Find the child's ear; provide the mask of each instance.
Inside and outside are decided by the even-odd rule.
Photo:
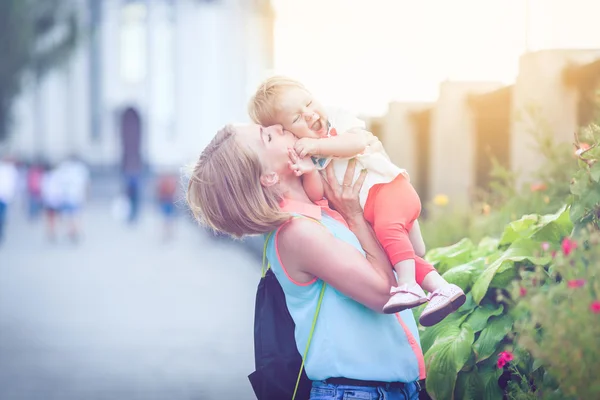
[[[271,172],[263,174],[262,174],[260,178],[261,185],[264,187],[269,187],[274,185],[278,183],[279,181],[279,177],[277,173],[275,172]]]

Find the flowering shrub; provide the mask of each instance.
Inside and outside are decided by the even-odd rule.
[[[576,225],[577,230],[591,224],[597,228],[600,224],[600,161],[600,126],[593,124],[583,129],[576,137],[575,145],[577,148],[574,154],[578,157],[579,169],[575,174],[571,181],[571,218]]]
[[[555,255],[547,269],[540,269],[528,274],[521,274],[522,278],[513,285],[512,293],[518,304],[514,307],[516,341],[519,346],[529,352],[534,358],[556,381],[565,398],[590,399],[600,398],[600,346],[598,346],[600,334],[600,232],[584,230],[588,244],[584,246],[566,237],[559,245],[551,245],[547,252]],[[543,393],[544,385],[536,381],[535,386]],[[521,288],[526,288],[526,294],[522,296]]]
[[[432,220],[432,229],[442,230],[446,227],[457,227],[449,230],[451,236],[468,232],[470,238],[499,231],[496,224],[510,218],[500,239],[485,237],[476,245],[467,237],[450,246],[433,249],[426,256],[448,282],[458,284],[467,294],[467,301],[460,309],[435,326],[421,329],[421,341],[428,371],[426,390],[430,397],[437,400],[451,399],[516,400],[600,399],[600,393],[600,300],[600,126],[591,124],[576,135],[575,150],[569,155],[570,161],[561,156],[559,162],[543,167],[540,180],[529,186],[527,195],[514,190],[514,176],[505,169],[505,184],[499,184],[477,218],[454,218],[452,223],[443,224]],[[543,215],[531,214],[515,220],[522,212],[546,212],[557,204],[563,205],[557,214]],[[415,311],[417,317],[423,306]]]
[[[510,335],[513,329],[514,318],[509,312],[512,305],[506,289],[522,269],[534,270],[549,264],[552,258],[549,252],[542,254],[540,250],[542,243],[558,243],[573,230],[568,211],[564,206],[558,213],[544,216],[527,215],[509,224],[499,239],[485,238],[477,246],[466,238],[449,247],[434,249],[427,254],[427,259],[433,263],[446,280],[459,286],[467,293],[467,301],[459,310],[434,327],[422,328],[421,338],[428,374],[426,384],[427,393],[434,399],[502,399],[504,393],[498,382],[503,373],[498,364],[500,354],[505,354],[501,360],[509,362],[508,353],[503,353],[511,343]]]

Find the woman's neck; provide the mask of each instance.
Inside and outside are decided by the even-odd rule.
[[[308,203],[312,203],[305,191],[302,185],[302,181],[294,177],[296,179],[292,179],[285,181],[287,182],[282,182],[283,193],[283,197],[286,199],[298,201]]]

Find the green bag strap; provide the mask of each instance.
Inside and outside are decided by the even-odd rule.
[[[274,232],[275,231],[271,231],[267,236],[264,241],[263,251],[262,260],[261,276],[264,278],[268,269],[270,268],[270,263],[267,263],[266,254],[267,246],[270,239]]]
[[[298,374],[296,383],[293,395],[291,400],[295,400],[305,362],[310,346],[320,310],[326,286],[326,282],[323,282],[314,316],[307,343],[302,360],[301,366]],[[267,262],[266,253],[268,242],[275,231],[271,231],[265,239],[263,249],[262,266],[261,271],[263,279],[266,273],[270,267],[270,263]],[[309,219],[322,225],[322,223],[313,219]]]
[[[306,347],[302,360],[301,366],[298,375],[293,395],[292,400],[295,400],[296,395],[299,384],[301,377],[302,371],[304,368],[304,363],[308,354],[309,349],[312,338],[316,325],[323,298],[326,286],[326,282],[323,282],[322,288],[320,293],[318,302],[313,319],[313,320]]]

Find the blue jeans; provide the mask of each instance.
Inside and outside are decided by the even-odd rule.
[[[310,400],[344,400],[348,399],[373,400],[418,400],[419,396],[419,386],[417,382],[407,383],[403,388],[389,387],[384,386],[378,387],[354,386],[329,384],[321,381],[313,381],[312,387],[310,395]]]

